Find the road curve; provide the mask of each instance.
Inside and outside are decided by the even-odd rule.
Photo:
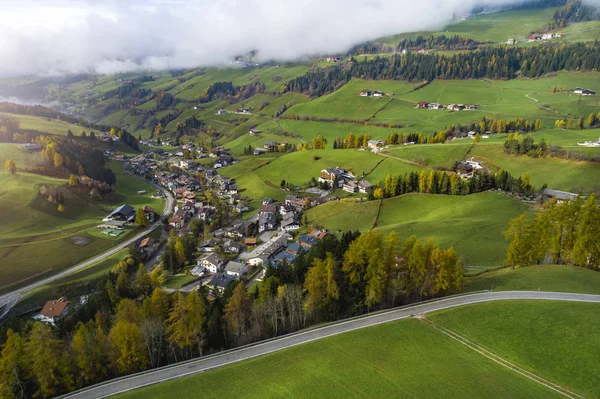
[[[61,272],[30,284],[13,291],[0,296],[0,306],[5,303],[12,302],[15,297],[19,298],[21,294],[57,280],[85,268],[106,258],[127,247],[131,244],[147,235],[153,229],[161,225],[162,220],[159,220],[148,228],[129,239],[124,241],[104,252],[98,255]],[[144,181],[162,191],[166,198],[165,209],[164,207],[163,215],[172,211],[174,203],[173,197],[166,189],[146,180]],[[18,301],[14,300],[11,307]]]
[[[552,300],[586,302],[595,302],[600,303],[600,295],[575,294],[532,291],[504,291],[475,293],[452,297],[399,308],[363,317],[355,318],[291,334],[215,355],[181,363],[109,381],[62,396],[61,398],[86,399],[103,398],[157,383],[205,371],[309,342],[319,339],[363,328],[410,317],[417,314],[423,314],[460,306],[492,301],[509,300]]]

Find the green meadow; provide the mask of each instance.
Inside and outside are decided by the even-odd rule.
[[[463,292],[486,290],[501,291],[522,290],[532,290],[565,292],[591,294],[600,294],[600,272],[580,267],[561,265],[533,265],[514,269],[509,267],[483,273],[473,277],[466,277],[463,283]]]
[[[436,323],[457,333],[505,359],[550,381],[586,397],[600,398],[600,376],[590,371],[599,368],[600,350],[600,338],[596,332],[600,327],[600,306],[596,303],[583,303],[563,301],[507,301],[503,302],[491,302],[445,310],[427,317]]]
[[[77,125],[68,123],[60,120],[20,114],[0,113],[0,117],[18,119],[20,123],[20,128],[26,130],[34,130],[43,133],[66,136],[70,129],[77,137],[80,134],[81,130],[89,130]]]
[[[309,210],[306,214],[310,224],[324,227],[332,231],[358,229],[364,232],[370,230],[376,221],[376,229],[385,235],[394,230],[402,240],[414,234],[423,241],[432,236],[436,243],[445,248],[453,246],[459,255],[464,257],[468,265],[490,267],[503,265],[507,245],[502,234],[507,227],[509,221],[523,213],[528,213],[528,206],[499,194],[486,192],[467,196],[455,196],[420,194],[409,194],[389,199],[383,200],[378,218],[379,201],[357,203],[336,202],[325,204]]]
[[[200,391],[205,398],[235,397],[246,398],[345,398],[386,397],[450,397],[473,398],[489,397],[500,398],[548,398],[559,397],[556,393],[487,359],[420,321],[410,319],[387,323],[326,338],[206,372],[146,387],[118,395],[122,399],[147,398],[193,397]]]

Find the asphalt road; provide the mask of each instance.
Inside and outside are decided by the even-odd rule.
[[[159,220],[148,228],[129,239],[120,243],[105,252],[76,265],[59,273],[35,282],[0,296],[0,306],[5,303],[12,303],[9,309],[17,302],[21,294],[57,280],[85,268],[106,258],[127,247],[131,244],[147,235],[149,231],[161,225],[163,221]],[[166,198],[165,209],[164,207],[163,215],[173,210],[174,200],[170,193],[162,187],[146,180],[143,180],[156,188],[162,191]]]
[[[62,396],[62,398],[73,398],[80,399],[103,398],[149,385],[198,373],[305,343],[319,339],[363,328],[410,317],[417,314],[423,314],[459,306],[484,302],[504,300],[553,300],[587,302],[600,302],[600,295],[595,295],[543,292],[533,291],[506,291],[504,292],[485,292],[452,297],[396,309],[359,318],[352,319],[280,337],[275,339],[208,357],[177,364],[134,375],[113,380]]]

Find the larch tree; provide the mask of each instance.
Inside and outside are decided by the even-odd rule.
[[[106,373],[106,354],[98,336],[100,331],[94,321],[91,321],[86,324],[80,322],[76,329],[71,342],[71,347],[73,351],[74,362],[77,369],[77,386],[83,386],[90,385],[102,380]]]
[[[54,396],[60,392],[72,390],[73,386],[72,374],[69,368],[69,363],[66,357],[67,352],[63,351],[62,343],[54,334],[51,328],[45,324],[40,322],[36,322],[29,333],[25,346],[28,368],[37,386],[36,396],[46,397],[50,397]]]
[[[5,171],[9,173],[10,174],[15,174],[16,172],[16,166],[15,162],[11,159],[6,159],[5,162]]]
[[[244,284],[239,282],[234,289],[231,296],[227,302],[224,310],[225,312],[223,316],[231,336],[237,345],[243,344],[245,341],[245,335],[249,326],[249,317],[251,309],[251,304],[246,290]]]
[[[146,226],[148,223],[145,213],[142,207],[139,207],[136,212],[136,216],[135,221],[138,226]]]
[[[25,342],[19,333],[15,332],[8,328],[5,342],[0,353],[0,397],[8,399],[19,398],[24,397],[25,393],[25,379],[26,360],[24,354],[24,346]]]

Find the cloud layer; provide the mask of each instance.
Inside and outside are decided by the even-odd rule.
[[[354,44],[385,35],[441,27],[454,17],[464,15],[476,5],[501,6],[524,2],[521,0],[229,0],[105,0],[101,2],[89,0],[1,0],[0,13],[0,76],[29,74],[93,72],[101,73],[145,69],[181,68],[224,63],[236,55],[256,48],[263,59],[291,60],[308,55],[344,51]]]

